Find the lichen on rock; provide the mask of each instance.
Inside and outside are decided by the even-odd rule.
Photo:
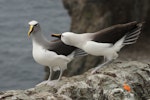
[[[11,99],[18,100],[146,100],[150,99],[150,65],[148,64],[143,63],[134,61],[126,62],[128,61],[116,61],[111,64],[104,67],[100,69],[97,73],[92,75],[91,72],[92,69],[82,75],[75,76],[67,78],[63,76],[62,80],[53,86],[43,85],[37,86],[34,88],[29,89],[25,90],[13,90],[2,92],[0,94],[0,100],[13,100]],[[124,83],[128,84],[131,88],[131,92],[127,91],[122,87]]]

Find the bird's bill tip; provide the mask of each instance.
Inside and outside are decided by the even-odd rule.
[[[30,25],[28,33],[28,37],[30,37],[31,33],[33,30],[33,25]]]
[[[58,34],[54,33],[56,34],[51,34],[52,38],[53,37],[61,38],[61,34]]]

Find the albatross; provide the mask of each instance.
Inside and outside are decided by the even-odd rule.
[[[82,51],[80,50],[75,47],[66,45],[59,39],[51,41],[48,41],[43,35],[41,31],[41,30],[40,26],[38,22],[33,20],[34,21],[30,21],[29,24],[30,28],[29,26],[28,36],[32,35],[32,41],[33,47],[32,54],[35,61],[40,64],[44,66],[48,66],[50,70],[50,74],[48,80],[41,83],[38,85],[45,84],[52,84],[53,81],[51,81],[52,72],[58,70],[60,70],[60,74],[58,80],[55,81],[55,82],[60,80],[64,70],[67,68],[67,64],[74,58],[75,55],[85,54],[80,52]]]
[[[83,50],[87,53],[91,55],[98,56],[104,56],[104,57],[106,61],[99,66],[94,69],[91,73],[93,74],[100,68],[110,63],[118,57],[118,53],[123,46],[135,43],[139,36],[139,35],[141,32],[142,23],[138,23],[135,21],[133,22],[132,22],[124,24],[118,24],[104,29],[97,32],[91,33],[87,33],[79,34],[71,32],[65,32],[61,34],[52,34],[53,37],[61,38],[62,41],[67,45],[73,46],[79,48]]]

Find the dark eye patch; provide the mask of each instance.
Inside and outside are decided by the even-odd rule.
[[[38,24],[33,25],[36,26],[38,26]]]

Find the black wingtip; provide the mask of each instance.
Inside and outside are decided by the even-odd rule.
[[[136,25],[140,27],[144,26],[142,25],[145,24],[145,21],[140,22],[136,21],[133,21],[128,23],[124,24],[126,25]]]

